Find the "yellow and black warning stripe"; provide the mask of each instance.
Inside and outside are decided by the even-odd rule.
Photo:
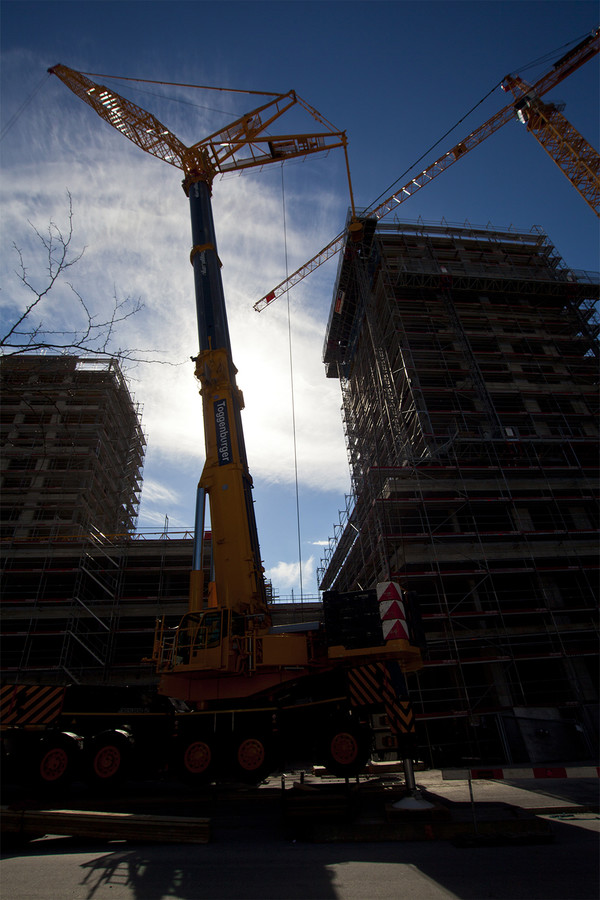
[[[388,719],[390,730],[397,734],[415,734],[415,722],[414,713],[410,701],[397,701],[389,706],[386,702],[385,708]]]
[[[373,663],[348,670],[348,680],[349,694],[352,705],[357,706],[364,706],[374,704],[381,704],[383,680],[383,663]]]
[[[389,723],[390,729],[397,734],[413,734],[415,730],[415,721],[411,701],[405,696],[401,699],[398,695],[397,687],[385,662],[381,662],[355,668],[348,671],[348,680],[349,694],[352,705],[357,706],[383,706]]]
[[[65,693],[65,686],[13,685],[3,685],[0,691],[0,720],[3,725],[37,725],[48,724],[58,717],[62,710]]]
[[[383,696],[384,704],[391,730],[397,734],[414,733],[415,729],[414,719],[414,715],[411,702],[408,698],[399,699],[396,688],[393,683],[388,667],[384,665]]]

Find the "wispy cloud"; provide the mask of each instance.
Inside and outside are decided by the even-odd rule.
[[[50,219],[65,220],[67,187],[73,197],[75,242],[87,250],[69,277],[94,311],[101,311],[116,296],[138,298],[145,307],[118,330],[118,346],[145,350],[154,362],[133,366],[128,373],[135,398],[142,406],[148,449],[140,524],[152,526],[168,516],[192,526],[195,486],[205,457],[201,405],[191,359],[198,351],[187,202],[176,170],[143,153],[99,120],[61,85],[52,81],[45,88],[35,114],[19,122],[7,138],[1,191],[4,249],[14,241],[22,249],[27,263],[43,279],[45,260],[40,257],[28,220],[43,230]],[[213,205],[235,364],[246,404],[243,420],[250,467],[255,482],[292,484],[295,479],[287,305],[285,299],[259,315],[251,304],[285,276],[286,247],[290,271],[312,255],[338,229],[345,212],[343,195],[331,185],[331,173],[336,171],[336,160],[319,160],[285,171],[286,228],[284,241],[281,170],[276,167],[261,173],[219,180],[214,185]],[[339,383],[325,379],[321,355],[331,287],[315,295],[321,272],[312,283],[298,286],[291,300],[293,372],[299,483],[332,495],[330,520],[335,518],[336,496],[348,489],[348,470],[341,425]],[[26,301],[14,273],[15,263],[5,251],[1,270],[3,286],[0,314],[8,318]],[[62,294],[58,291],[45,302],[43,313],[49,324],[58,321],[64,306]],[[281,563],[269,570],[287,587],[293,583],[294,564]],[[164,478],[165,470],[189,474],[189,490],[171,486]],[[262,547],[267,560],[277,551]]]
[[[298,562],[288,562],[280,561],[274,566],[266,570],[266,577],[272,580],[275,585],[282,589],[289,589],[296,588],[299,583],[299,578],[300,566]],[[311,555],[307,560],[302,562],[302,567],[303,581],[305,585],[312,584],[314,577],[315,557]]]
[[[174,505],[180,502],[180,497],[177,491],[173,490],[170,486],[159,482],[152,478],[145,478],[144,485],[145,496],[147,500],[155,504],[159,503],[166,504],[170,504]]]

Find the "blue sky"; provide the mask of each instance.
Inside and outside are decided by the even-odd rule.
[[[549,64],[523,71],[530,62],[591,31],[599,22],[596,2],[468,2],[336,2],[84,2],[2,2],[2,124],[3,128],[38,86],[39,90],[7,131],[2,142],[3,257],[0,314],[8,322],[26,300],[14,274],[13,241],[23,249],[33,271],[43,278],[43,261],[34,245],[28,220],[42,229],[51,218],[64,223],[67,188],[73,196],[76,241],[87,250],[72,274],[74,285],[99,309],[114,292],[142,299],[145,308],[119,335],[122,346],[147,348],[167,365],[139,365],[130,372],[133,391],[143,407],[148,446],[140,526],[161,531],[166,514],[171,529],[192,527],[195,486],[204,461],[200,406],[189,357],[197,353],[187,205],[179,183],[179,172],[130,145],[45,70],[58,62],[83,71],[255,90],[296,91],[347,134],[356,204],[366,207],[509,72],[519,71],[533,82]],[[281,168],[272,168],[214,182],[214,211],[238,380],[246,399],[244,421],[265,568],[282,595],[299,589],[286,300],[258,315],[251,305],[285,276]],[[568,265],[575,269],[598,270],[598,220],[540,147],[519,123],[513,121],[401,207],[403,218],[544,229]],[[325,379],[320,355],[337,266],[333,260],[306,279],[290,295],[296,408],[304,591],[316,590],[315,569],[349,487],[338,383]],[[343,228],[348,202],[342,154],[287,165],[283,173],[289,271],[307,260]],[[112,82],[112,86],[155,114],[187,144],[198,140],[256,104],[252,97]],[[591,143],[598,147],[599,78],[597,58],[562,83],[547,99],[566,102],[565,115]],[[507,97],[498,89],[414,171],[418,171],[503,106]],[[47,306],[48,321],[62,314],[60,293]],[[293,118],[279,130],[294,131],[299,122]]]

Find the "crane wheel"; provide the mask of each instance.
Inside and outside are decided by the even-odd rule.
[[[233,767],[234,776],[237,780],[247,783],[255,784],[263,780],[273,770],[273,755],[271,741],[263,736],[247,735],[234,738]]]
[[[86,743],[84,750],[86,766],[85,776],[89,783],[98,786],[102,785],[106,787],[120,783],[128,774],[131,764],[133,753],[133,745],[131,736],[124,730],[114,730],[99,734]]]
[[[354,776],[364,769],[370,755],[370,740],[367,730],[348,722],[339,725],[329,732],[324,747],[324,764],[330,773],[339,777]]]
[[[34,778],[39,785],[49,788],[56,788],[61,787],[71,782],[77,773],[80,753],[80,737],[67,732],[46,736],[38,747],[34,763]]]
[[[216,754],[213,739],[205,736],[195,736],[180,739],[177,743],[174,755],[174,765],[178,775],[185,781],[196,783],[206,783],[211,781],[216,767]]]

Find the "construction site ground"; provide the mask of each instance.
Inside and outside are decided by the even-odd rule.
[[[419,796],[433,804],[428,809],[404,811],[393,806],[406,795],[402,772],[386,764],[353,781],[331,778],[322,770],[302,769],[276,774],[257,787],[223,783],[193,789],[169,780],[127,784],[107,795],[77,784],[57,798],[15,785],[7,786],[2,797],[4,826],[1,895],[14,900],[73,898],[213,898],[336,898],[346,900],[384,900],[407,893],[412,898],[462,897],[479,898],[585,898],[598,896],[598,833],[600,826],[597,778],[472,781],[473,803],[467,781],[445,780],[440,770],[416,771]],[[189,882],[190,870],[197,870],[198,884]]]
[[[221,782],[197,788],[174,781],[127,782],[109,792],[93,790],[80,783],[56,793],[18,785],[6,785],[2,798],[3,833],[12,835],[45,832],[102,836],[107,830],[117,836],[197,843],[231,839],[237,829],[269,829],[282,838],[316,842],[410,840],[452,840],[458,843],[541,843],[553,840],[550,819],[577,820],[589,828],[599,827],[599,778],[586,777],[511,779],[507,770],[503,780],[464,780],[453,780],[451,771],[427,770],[416,771],[417,803],[401,803],[408,796],[400,764],[372,764],[361,777],[346,780],[330,776],[325,769],[302,768],[272,775],[258,786]],[[127,833],[124,819],[134,823],[135,833]],[[97,813],[97,827],[83,819]],[[102,829],[102,813],[113,823]],[[181,823],[185,830],[174,830]],[[589,766],[580,769],[589,774]]]

